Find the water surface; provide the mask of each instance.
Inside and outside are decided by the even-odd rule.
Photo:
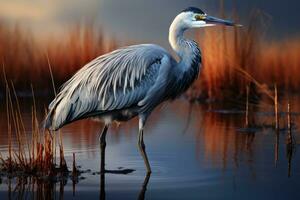
[[[290,155],[286,147],[286,118],[283,112],[281,119],[281,130],[277,138],[273,127],[272,107],[267,103],[261,103],[250,111],[249,121],[252,125],[252,129],[245,129],[245,114],[243,106],[220,105],[192,104],[185,100],[178,100],[172,103],[162,106],[152,114],[146,126],[144,139],[146,144],[146,149],[153,171],[150,177],[146,177],[146,169],[137,148],[137,120],[133,120],[129,123],[111,127],[107,136],[106,159],[106,169],[115,172],[105,174],[105,184],[101,187],[100,166],[99,133],[102,127],[98,122],[87,120],[80,121],[69,125],[62,129],[65,155],[70,168],[72,163],[72,153],[76,153],[76,161],[82,170],[90,170],[89,172],[82,174],[77,184],[73,184],[71,180],[54,184],[41,182],[34,183],[14,178],[10,179],[2,177],[0,184],[0,199],[30,198],[43,199],[97,199],[101,198],[112,199],[136,199],[145,197],[147,199],[300,199],[300,155],[297,151],[297,144]],[[4,157],[7,153],[7,134],[5,109],[2,107],[1,114],[0,150]],[[297,128],[299,120],[297,103],[299,98],[295,98],[292,105],[293,111],[293,136],[297,142],[300,138]],[[24,116],[26,124],[30,127],[30,108],[24,108]],[[133,170],[127,174],[115,173],[124,170]]]

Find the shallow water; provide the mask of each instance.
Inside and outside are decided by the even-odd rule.
[[[184,100],[178,100],[160,107],[152,114],[146,126],[144,138],[148,155],[153,172],[150,177],[146,176],[145,166],[137,148],[137,120],[133,120],[129,123],[111,127],[107,136],[106,159],[106,170],[115,170],[101,178],[99,174],[100,166],[99,134],[102,124],[89,120],[80,121],[67,126],[62,129],[65,154],[69,168],[72,163],[72,153],[76,153],[76,161],[82,170],[92,170],[88,173],[83,173],[78,183],[74,184],[69,180],[65,183],[39,183],[31,184],[15,178],[9,179],[2,177],[0,184],[0,199],[30,198],[43,199],[86,199],[139,199],[196,199],[300,199],[300,154],[297,150],[297,143],[291,154],[288,154],[285,143],[287,130],[282,129],[277,140],[275,132],[271,127],[273,122],[272,107],[267,104],[261,104],[250,113],[249,121],[255,125],[250,129],[245,129],[245,114],[243,106],[234,108],[227,105],[210,105],[192,104]],[[7,155],[7,134],[4,108],[0,113],[1,120],[0,149],[3,156]],[[299,122],[298,105],[297,107],[298,98],[294,98],[292,106],[293,110],[293,134],[296,142],[300,141],[300,135],[297,129]],[[25,123],[31,125],[30,112],[25,109],[24,113]],[[286,126],[284,112],[281,117],[281,128]],[[116,173],[127,169],[135,171],[127,174]],[[105,178],[104,183],[101,187],[101,179]]]

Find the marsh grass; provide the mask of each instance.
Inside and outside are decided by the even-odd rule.
[[[76,71],[89,61],[98,56],[116,48],[116,42],[112,39],[107,39],[102,32],[96,29],[92,23],[80,24],[70,28],[66,33],[57,37],[53,36],[41,39],[36,37],[30,32],[25,30],[25,28],[19,25],[12,26],[0,21],[0,56],[1,62],[5,63],[6,68],[6,72],[8,79],[13,81],[18,91],[29,89],[31,82],[37,91],[52,87],[53,82],[49,78],[49,73],[48,68],[50,60],[51,61],[53,77],[55,77],[56,88],[69,78]],[[1,81],[1,91],[5,92],[5,83]]]
[[[0,155],[0,168],[1,174],[5,174],[9,176],[26,176],[45,177],[51,179],[63,176],[67,176],[69,172],[64,156],[64,150],[62,138],[60,132],[58,133],[59,137],[57,142],[56,134],[52,134],[45,130],[40,130],[37,114],[37,111],[34,90],[33,86],[31,85],[32,96],[31,119],[31,129],[26,131],[25,127],[19,101],[16,92],[13,82],[8,82],[5,71],[3,66],[3,71],[6,90],[6,108],[7,116],[8,138],[8,154],[6,158]],[[76,177],[79,173],[75,165],[75,159],[73,162],[73,170],[77,170],[71,174]],[[56,163],[56,155],[57,147],[59,150],[59,164]],[[16,138],[16,145],[13,145],[13,138]]]
[[[260,93],[262,88],[264,90],[272,88],[275,82],[279,90],[300,91],[300,78],[297,77],[300,71],[300,38],[287,38],[283,40],[272,40],[268,38],[265,33],[270,23],[271,23],[268,17],[260,11],[254,11],[242,28],[238,27],[234,28],[219,27],[206,29],[197,35],[196,39],[202,48],[203,66],[200,79],[197,80],[192,88],[187,94],[196,98],[201,98],[215,100],[222,100],[234,97],[246,96],[245,91],[246,85],[255,80],[261,86],[250,87],[251,93],[255,92]],[[28,87],[32,82],[37,91],[47,88],[51,88],[53,81],[56,88],[68,79],[80,68],[86,63],[93,59],[122,45],[112,38],[104,34],[102,29],[97,29],[93,23],[82,23],[70,28],[63,36],[57,37],[54,36],[40,40],[36,39],[32,33],[17,25],[12,27],[0,21],[0,58],[5,63],[7,76],[12,79],[18,91]],[[52,66],[54,80],[50,82],[48,69],[50,61]],[[5,84],[3,84],[1,90],[4,95],[5,89]]]
[[[245,88],[250,83],[254,83],[255,87],[251,88],[252,92],[263,93],[270,97],[274,95],[272,91],[275,82],[280,90],[296,92],[300,90],[300,79],[297,75],[300,71],[300,41],[298,37],[275,41],[267,37],[265,33],[267,32],[270,21],[268,17],[263,13],[259,11],[253,11],[248,21],[243,27],[225,28],[223,27],[209,28],[197,34],[197,40],[202,48],[203,56],[203,67],[201,77],[195,84],[194,88],[198,91],[197,96],[201,96],[207,99],[213,99],[222,100],[234,97],[246,96]]]

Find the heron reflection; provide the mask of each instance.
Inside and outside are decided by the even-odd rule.
[[[131,173],[135,171],[134,169],[126,169],[110,170],[106,170],[105,167],[105,144],[104,146],[102,145],[100,149],[101,153],[100,170],[100,194],[99,198],[100,200],[104,200],[106,199],[105,182],[105,174],[119,174],[126,175]],[[142,186],[138,195],[138,199],[141,200],[145,199],[145,195],[150,178],[151,174],[152,173],[147,172],[143,182]]]

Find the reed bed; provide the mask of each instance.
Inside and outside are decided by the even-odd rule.
[[[32,91],[33,102],[31,110],[32,110],[31,114],[32,118],[31,130],[26,130],[24,124],[19,102],[13,82],[8,82],[4,70],[4,77],[6,89],[6,106],[7,116],[8,138],[8,154],[5,159],[1,154],[0,159],[0,168],[1,174],[5,174],[11,176],[27,176],[44,177],[52,179],[58,176],[67,176],[69,172],[65,159],[64,154],[62,138],[60,134],[58,143],[59,153],[59,166],[56,162],[56,157],[57,140],[55,134],[52,135],[51,133],[40,129],[37,115],[35,97],[33,87],[31,87]],[[79,172],[76,167],[75,162],[75,157],[74,155],[73,166],[73,172],[72,174],[77,176]],[[13,144],[13,138],[16,138],[16,145]]]
[[[213,99],[222,100],[235,97],[246,96],[246,87],[251,83],[255,84],[249,89],[253,92],[262,93],[266,93],[269,97],[274,95],[272,91],[275,83],[280,90],[295,92],[300,90],[300,79],[297,75],[300,71],[300,37],[288,38],[280,40],[269,39],[266,34],[269,20],[261,11],[253,11],[246,24],[242,27],[238,27],[230,28],[222,27],[206,29],[204,31],[197,34],[197,40],[202,48],[203,60],[203,68],[201,78],[196,82],[194,87],[196,95],[208,99]]]
[[[275,82],[279,90],[300,91],[300,79],[297,75],[300,71],[300,37],[272,40],[267,37],[265,33],[267,29],[268,19],[263,13],[257,11],[252,13],[244,27],[228,28],[224,27],[208,28],[198,34],[196,39],[201,47],[203,59],[203,68],[201,74],[201,78],[197,80],[192,88],[187,94],[192,97],[216,100],[222,100],[233,97],[246,96],[245,87],[254,81],[247,79],[245,73],[239,73],[242,71],[251,76],[262,86],[257,89],[257,85],[250,87],[250,92],[255,91],[259,93],[261,89],[265,90],[273,87]],[[0,57],[6,66],[7,76],[15,83],[17,90],[27,88],[32,82],[35,86],[36,90],[43,89],[52,87],[49,77],[48,65],[51,63],[55,79],[56,87],[60,85],[86,63],[96,57],[123,45],[112,38],[103,34],[102,29],[98,29],[91,23],[79,24],[70,29],[67,33],[59,37],[44,38],[43,40],[39,40],[34,37],[32,33],[19,26],[9,26],[3,22],[0,22]],[[5,84],[2,84],[0,90],[4,95],[5,89]]]
[[[6,72],[8,79],[13,81],[18,91],[28,89],[32,83],[35,87],[36,91],[43,90],[46,88],[52,88],[52,83],[49,77],[49,72],[48,67],[50,62],[53,70],[53,75],[57,87],[69,78],[76,71],[89,61],[96,57],[116,48],[116,44],[115,40],[106,38],[102,32],[97,30],[92,23],[83,24],[79,24],[73,27],[63,35],[57,36],[58,37],[52,36],[48,38],[39,38],[34,36],[31,32],[27,31],[19,25],[11,26],[0,21],[0,55],[1,63],[4,63],[6,67]],[[5,91],[5,83],[2,81],[0,89],[2,93]]]

